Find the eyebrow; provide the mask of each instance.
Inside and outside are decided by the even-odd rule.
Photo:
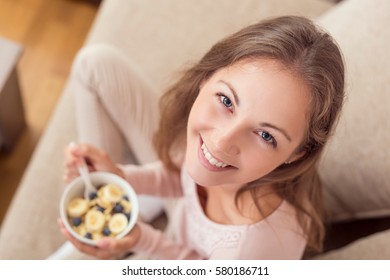
[[[281,128],[278,127],[274,125],[269,123],[263,123],[265,122],[261,123],[260,122],[260,126],[264,127],[268,127],[276,130],[283,134],[287,139],[290,143],[292,141],[290,136],[288,135],[286,131]]]
[[[239,99],[237,94],[234,88],[229,82],[222,80],[218,80],[219,83],[222,83],[228,87],[232,93],[236,104],[237,104],[238,107],[239,104]]]
[[[290,143],[292,141],[291,138],[284,129],[278,127],[274,125],[269,123],[264,122],[259,124],[261,125],[259,126],[271,128],[276,130],[283,134]],[[233,95],[236,104],[239,105],[239,99],[237,94],[234,88],[229,82],[222,80],[218,80],[219,83],[223,83],[224,84],[229,88]]]

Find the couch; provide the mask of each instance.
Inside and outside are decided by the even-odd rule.
[[[105,43],[114,45],[128,53],[161,92],[177,77],[177,73],[189,62],[195,61],[217,40],[250,23],[272,16],[289,14],[302,15],[313,19],[331,33],[338,42],[344,53],[347,69],[347,99],[340,123],[320,164],[320,174],[324,184],[325,203],[329,213],[327,224],[354,223],[364,220],[384,219],[390,216],[390,150],[387,146],[390,141],[390,129],[387,121],[390,117],[390,71],[388,67],[390,35],[386,27],[389,23],[390,1],[346,0],[342,1],[318,0],[214,0],[185,1],[175,0],[158,1],[146,0],[106,0],[101,3],[97,16],[85,44]],[[59,199],[64,188],[62,180],[63,149],[71,141],[77,139],[74,111],[73,94],[68,84],[65,88],[50,121],[35,150],[1,227],[0,238],[0,259],[44,259],[65,241],[57,225]],[[307,256],[314,259],[390,259],[390,248],[387,243],[390,238],[390,231],[383,226],[379,232],[373,232],[320,254]],[[340,231],[356,231],[368,227],[363,223],[356,227],[341,227]],[[341,232],[332,235],[340,237]]]

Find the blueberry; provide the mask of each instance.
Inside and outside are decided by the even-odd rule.
[[[109,236],[111,234],[111,230],[110,232],[109,228],[105,227],[107,228],[104,228],[102,233],[103,233],[104,236]]]
[[[85,234],[85,237],[87,237],[85,238],[92,239],[92,234],[88,232]]]
[[[119,213],[123,212],[123,207],[120,203],[116,203],[116,204],[113,209],[113,210],[115,213]]]
[[[97,206],[97,210],[103,213],[104,213],[105,209],[105,208],[99,205]]]
[[[96,198],[97,196],[97,192],[91,192],[89,195],[89,200],[92,200]]]
[[[123,195],[123,199],[127,201],[129,201],[129,197],[127,195]]]
[[[131,213],[125,213],[126,218],[127,216],[128,221],[130,221],[131,215]]]
[[[72,219],[72,221],[73,225],[77,227],[78,226],[82,223],[82,221],[80,217],[76,217]]]

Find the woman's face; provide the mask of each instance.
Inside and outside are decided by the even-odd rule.
[[[244,184],[260,178],[267,174],[283,163],[297,159],[302,155],[295,152],[303,139],[308,122],[307,118],[309,107],[309,92],[305,83],[283,67],[279,62],[272,60],[257,60],[255,61],[242,61],[225,68],[220,69],[201,85],[200,92],[190,112],[187,130],[186,165],[187,172],[197,184],[204,186],[229,186],[235,189],[239,188]]]

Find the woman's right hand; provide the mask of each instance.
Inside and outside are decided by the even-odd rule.
[[[64,180],[67,184],[74,179],[79,176],[78,166],[80,165],[83,158],[86,162],[88,166],[90,172],[95,171],[104,171],[113,173],[118,175],[124,177],[122,170],[113,162],[106,152],[98,148],[88,144],[77,144],[72,142],[66,147],[65,152],[65,165]]]

